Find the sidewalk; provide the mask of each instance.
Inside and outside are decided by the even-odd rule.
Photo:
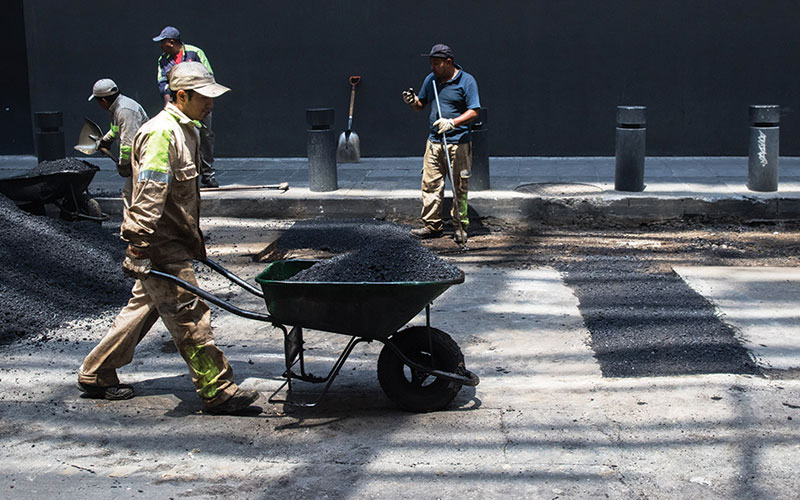
[[[542,219],[565,221],[585,217],[620,218],[635,221],[657,220],[701,215],[709,218],[776,219],[800,219],[800,157],[781,157],[778,192],[761,193],[747,190],[748,161],[746,157],[647,157],[645,164],[645,191],[638,193],[614,191],[615,158],[611,157],[546,158],[538,157],[492,157],[490,161],[490,190],[470,192],[470,204],[474,216],[492,216],[511,220]],[[218,179],[223,187],[263,186],[288,182],[290,188],[287,192],[271,189],[247,189],[203,191],[205,216],[255,217],[311,217],[324,214],[330,216],[372,217],[393,214],[416,217],[420,209],[421,157],[401,158],[364,158],[357,164],[338,165],[338,190],[324,193],[309,191],[307,158],[219,158],[215,164]],[[120,192],[122,184],[110,160],[94,157],[89,160],[101,168],[89,189],[108,213],[121,210]],[[37,164],[34,156],[0,156],[0,178],[20,175]]]

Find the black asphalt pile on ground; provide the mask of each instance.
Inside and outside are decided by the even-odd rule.
[[[27,177],[33,177],[61,172],[81,172],[98,169],[90,163],[74,158],[64,158],[59,160],[45,161],[41,162],[26,174]]]
[[[720,319],[711,303],[692,289],[675,272],[655,274],[649,271],[647,262],[621,256],[589,256],[583,261],[560,266],[560,270],[565,273],[565,281],[574,291],[580,302],[580,311],[591,334],[591,344],[605,377],[630,377],[683,375],[717,373],[756,374],[759,370],[736,339],[734,330]]]
[[[324,260],[294,276],[292,281],[371,282],[395,282],[438,281],[459,278],[461,271],[426,248],[408,234],[408,228],[387,222],[350,220],[346,221],[306,221],[296,224],[282,235],[278,243],[286,249],[293,245],[297,248],[309,248],[342,254],[330,259]]]
[[[97,315],[108,310],[120,308],[128,299],[132,283],[121,271],[121,263],[124,253],[124,244],[118,236],[118,228],[90,222],[67,222],[47,217],[31,215],[18,209],[12,200],[0,195],[0,305],[0,343],[32,334],[42,333],[67,321]]]

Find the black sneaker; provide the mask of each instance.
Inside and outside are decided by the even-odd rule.
[[[427,227],[422,228],[414,229],[410,231],[411,236],[420,239],[426,239],[437,238],[442,236],[442,230],[435,231]]]
[[[201,179],[201,182],[204,187],[213,188],[217,188],[220,186],[218,182],[213,175],[211,176],[207,176],[203,175]]]
[[[221,404],[216,406],[204,408],[204,412],[214,415],[235,414],[250,407],[259,397],[260,395],[257,391],[238,388],[234,394],[234,395]]]
[[[95,399],[118,400],[124,400],[131,399],[134,395],[134,390],[132,386],[128,384],[118,384],[105,387],[89,385],[79,382],[78,385],[79,390],[84,393],[85,397]]]

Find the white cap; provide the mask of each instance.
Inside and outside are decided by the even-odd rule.
[[[200,62],[191,61],[178,64],[169,72],[169,87],[171,91],[184,90],[193,90],[206,97],[215,98],[229,91],[229,88],[219,84],[215,80],[213,74]]]
[[[94,84],[92,92],[88,99],[89,101],[96,97],[106,97],[114,94],[120,91],[117,86],[113,80],[105,78],[99,80]]]

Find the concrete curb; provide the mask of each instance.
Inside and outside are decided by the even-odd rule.
[[[492,196],[486,191],[470,199],[470,217],[491,217],[519,223],[529,222],[570,223],[594,219],[625,223],[647,223],[689,218],[701,218],[711,221],[739,221],[800,219],[800,200],[788,198],[766,198],[746,197],[698,199],[689,197],[661,198],[637,196],[603,197],[540,197],[527,195],[511,196]],[[343,196],[327,195],[311,196],[307,192],[290,195],[253,195],[219,196],[223,193],[203,194],[202,215],[208,217],[261,218],[280,218],[295,219],[321,217],[383,218],[388,217],[417,218],[420,212],[421,202],[418,196]],[[123,212],[121,198],[97,198],[103,211],[110,214]],[[449,213],[451,200],[446,197],[444,212]]]

